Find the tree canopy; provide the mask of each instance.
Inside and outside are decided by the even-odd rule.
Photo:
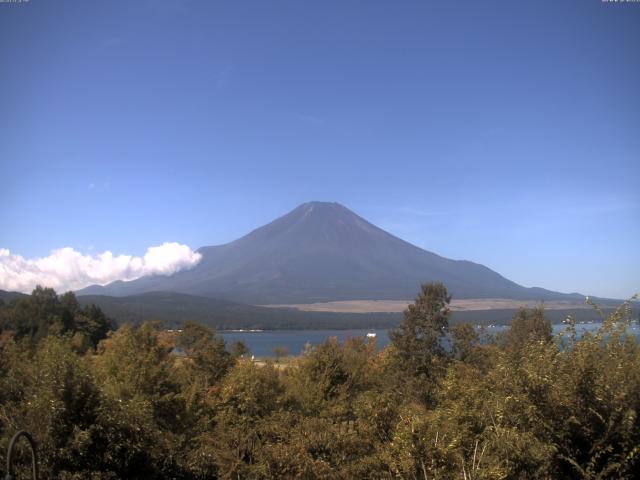
[[[38,441],[43,478],[108,480],[137,479],[413,478],[418,479],[635,479],[640,469],[640,349],[636,338],[627,331],[633,320],[632,303],[626,303],[605,320],[599,330],[579,337],[572,322],[562,336],[553,336],[543,309],[521,310],[514,316],[512,328],[500,339],[485,338],[470,325],[448,326],[450,296],[443,284],[426,284],[405,314],[405,321],[391,334],[392,344],[380,350],[372,339],[353,338],[341,343],[333,337],[282,364],[250,361],[241,346],[227,347],[221,337],[206,327],[186,322],[179,331],[167,331],[156,321],[109,331],[111,324],[97,308],[80,307],[72,293],[59,296],[49,289],[37,288],[29,298],[10,301],[0,306],[0,477],[8,441],[15,430],[28,429]]]

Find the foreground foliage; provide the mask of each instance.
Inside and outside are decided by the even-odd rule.
[[[156,322],[109,332],[111,324],[96,307],[79,308],[72,293],[58,297],[52,290],[38,289],[33,296],[0,307],[0,450],[3,456],[9,437],[18,429],[28,429],[38,439],[44,478],[83,479],[327,478],[494,479],[572,479],[639,478],[640,464],[640,351],[637,341],[624,333],[633,318],[629,302],[605,319],[599,332],[578,337],[570,319],[564,336],[553,337],[543,309],[518,311],[507,334],[491,342],[482,342],[479,334],[467,324],[449,328],[449,295],[442,284],[425,285],[386,349],[378,351],[373,342],[358,338],[341,343],[332,338],[283,366],[269,362],[260,366],[248,360],[242,344],[228,349],[210,329],[187,323],[179,334],[163,331]],[[445,335],[451,348],[442,348]],[[171,353],[176,346],[184,355]]]

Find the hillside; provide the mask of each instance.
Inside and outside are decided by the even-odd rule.
[[[0,290],[0,302],[4,302],[7,303],[15,299],[21,298],[25,298],[29,295],[23,293],[10,291]]]
[[[123,297],[115,297],[96,295],[89,295],[77,297],[81,304],[96,304],[110,317],[121,323],[140,323],[147,320],[159,320],[169,327],[175,327],[188,320],[197,322],[219,330],[226,329],[288,329],[365,328],[380,327],[384,328],[396,325],[403,318],[401,313],[371,313],[363,314],[353,313],[305,312],[292,309],[280,309],[250,306],[228,301],[170,292],[151,292],[143,294]]]

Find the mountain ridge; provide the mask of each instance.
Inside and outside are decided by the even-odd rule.
[[[166,276],[148,276],[128,282],[117,281],[105,286],[91,286],[78,291],[78,295],[93,294],[123,296],[155,291],[166,291],[212,297],[250,304],[303,303],[356,299],[412,299],[422,282],[442,280],[455,298],[502,298],[540,300],[584,298],[577,294],[566,294],[537,287],[529,288],[521,286],[483,265],[466,260],[449,259],[414,245],[389,233],[335,202],[307,202],[278,218],[227,244],[201,247],[197,250],[203,258],[194,268]]]

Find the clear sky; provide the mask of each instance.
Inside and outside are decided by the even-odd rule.
[[[88,256],[107,251],[141,256],[152,246],[174,241],[192,248],[228,242],[309,200],[337,201],[397,236],[444,256],[481,262],[522,285],[624,298],[640,289],[640,3],[604,2],[600,0],[447,1],[115,1],[25,1],[0,5],[0,247],[26,260],[49,255],[52,250],[67,247]]]

